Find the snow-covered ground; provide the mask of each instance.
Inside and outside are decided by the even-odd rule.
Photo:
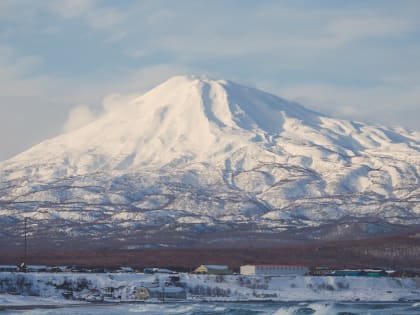
[[[135,301],[143,300],[138,293],[140,289],[146,289],[151,295],[145,300],[151,302],[161,301],[163,292],[166,300],[209,301],[325,301],[379,301],[388,302],[405,300],[414,301],[420,301],[420,279],[412,278],[379,278],[357,277],[328,277],[294,276],[281,277],[233,275],[225,276],[183,274],[176,275],[160,274],[149,275],[138,273],[116,274],[38,273],[10,273],[2,272],[0,278],[0,305],[51,305],[59,303],[79,303],[83,301],[105,301],[112,302]],[[71,292],[71,299],[65,299],[63,294]],[[180,293],[186,294],[184,298],[172,295]],[[14,295],[6,294],[13,291]]]

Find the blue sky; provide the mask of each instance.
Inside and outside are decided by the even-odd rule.
[[[235,80],[302,103],[306,106],[333,116],[389,125],[399,125],[419,131],[420,111],[420,1],[270,1],[260,0],[165,1],[47,0],[1,0],[0,5],[0,160],[10,157],[47,137],[51,137],[91,119],[100,112],[108,95],[140,93],[174,75],[183,74],[206,74],[212,77]]]

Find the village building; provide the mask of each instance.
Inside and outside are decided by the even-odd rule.
[[[26,271],[29,272],[45,272],[50,271],[50,267],[43,265],[27,265],[26,267]]]
[[[167,287],[163,287],[145,288],[146,287],[141,288],[141,291],[137,289],[136,292],[136,298],[145,300],[150,298],[160,300],[162,301],[167,300],[183,300],[187,299],[187,293],[185,289],[181,287],[173,287],[171,286]]]
[[[50,267],[49,270],[51,272],[57,273],[60,272],[70,272],[71,270],[72,269],[66,266],[52,266],[54,267]]]
[[[331,276],[335,270],[331,268],[327,267],[316,267],[312,269],[311,268],[309,275],[316,276]]]
[[[139,300],[146,300],[150,298],[150,291],[145,287],[137,287],[139,288],[135,288],[134,293],[135,298]]]
[[[346,270],[335,270],[332,274],[332,276],[336,276],[351,277],[360,277],[365,276],[365,273],[361,270],[350,270],[344,269]]]
[[[363,270],[360,269],[356,270],[347,269],[343,270],[336,270],[330,275],[335,276],[358,277],[387,277],[388,273],[384,270],[367,269]]]
[[[194,273],[198,274],[202,274],[221,275],[225,275],[232,274],[232,271],[229,267],[225,265],[201,265],[194,270]]]
[[[134,269],[132,267],[128,266],[121,266],[123,267],[119,267],[116,271],[118,273],[133,273],[134,271]]]
[[[15,265],[0,265],[0,272],[17,272],[19,271],[19,267]]]
[[[264,265],[261,264],[257,265],[245,265],[240,267],[240,275],[256,275],[279,276],[295,276],[299,275],[300,276],[305,275],[309,273],[309,268],[305,266],[295,265]]]
[[[371,269],[365,269],[364,271],[367,277],[388,277],[389,275],[387,271],[380,269],[381,270]]]
[[[146,267],[143,272],[146,274],[164,273],[167,274],[177,274],[177,272],[175,271],[164,268],[159,268],[153,267],[155,268],[150,267]]]

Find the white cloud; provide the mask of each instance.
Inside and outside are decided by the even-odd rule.
[[[88,106],[84,105],[78,105],[76,106],[70,110],[68,118],[64,125],[62,129],[65,132],[69,132],[80,128],[88,124],[94,120],[95,116],[91,109]]]
[[[112,28],[123,20],[123,16],[118,10],[111,8],[96,8],[95,10],[91,10],[86,16],[87,21],[95,28],[102,29]],[[119,32],[115,34],[122,34]]]
[[[373,38],[384,38],[397,37],[415,29],[415,25],[408,20],[400,18],[378,17],[346,18],[333,20],[326,26],[326,32],[332,36],[331,39],[343,44],[358,40]]]
[[[111,43],[123,40],[127,36],[127,32],[125,31],[118,31],[116,32],[111,34],[105,41],[107,43]]]
[[[141,68],[126,74],[128,77],[119,77],[117,83],[113,81],[114,88],[116,86],[123,90],[123,92],[116,92],[106,95],[102,102],[102,108],[99,109],[97,114],[89,107],[85,105],[78,105],[72,108],[69,112],[68,117],[62,128],[62,131],[67,132],[83,127],[101,115],[115,110],[127,104],[132,100],[153,87],[167,79],[175,75],[184,74],[188,73],[187,68],[169,64],[163,64],[165,65],[160,65]],[[100,97],[100,90],[92,91],[96,97]],[[91,87],[89,87],[89,92],[92,93]],[[101,90],[103,92],[105,88],[103,86]],[[137,91],[134,93],[131,91]]]
[[[61,1],[50,0],[47,4],[50,9],[54,12],[59,14],[65,18],[71,18],[80,17],[85,15],[94,9],[95,4],[94,0],[59,0]]]
[[[296,49],[304,49],[306,57],[311,53],[310,49],[324,50],[335,49],[362,39],[379,39],[402,36],[418,28],[418,16],[406,14],[406,12],[389,12],[376,6],[326,9],[299,7],[299,5],[281,4],[275,2],[268,5],[264,3],[250,7],[241,7],[239,4],[235,10],[214,6],[210,8],[200,3],[193,6],[178,7],[168,6],[149,15],[142,16],[150,33],[154,34],[146,45],[150,49],[171,51],[183,59],[199,59],[205,57],[241,56],[271,53],[281,55],[285,52],[302,54]],[[142,47],[138,47],[140,57],[145,50],[145,43],[141,42]],[[213,19],[217,15],[217,24]],[[130,18],[138,18],[133,14]],[[132,32],[137,32],[135,27]]]
[[[35,78],[27,77],[27,73],[31,71],[43,63],[42,59],[34,55],[18,56],[15,50],[9,46],[0,45],[0,97],[37,97],[45,91],[46,86],[45,78],[41,77]],[[0,104],[1,109],[2,104]]]
[[[14,78],[25,74],[32,69],[37,66],[41,65],[43,61],[40,57],[33,55],[27,55],[19,56],[14,48],[9,45],[0,45],[0,65],[1,67],[0,72],[0,76],[5,76]]]
[[[420,83],[416,84],[403,86],[397,85],[381,85],[373,87],[363,87],[337,86],[330,84],[308,84],[283,86],[275,88],[268,85],[270,90],[279,95],[294,100],[323,113],[336,117],[390,125],[404,126],[418,131],[418,119],[420,115]]]
[[[63,0],[57,1],[53,0],[47,3],[47,8],[51,11],[66,19],[78,19],[83,21],[92,28],[98,30],[105,30],[109,33],[109,37],[104,41],[110,43],[123,39],[126,35],[125,31],[116,28],[125,18],[124,14],[119,10],[111,6],[101,6],[96,0]]]

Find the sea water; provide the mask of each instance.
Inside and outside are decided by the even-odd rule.
[[[210,302],[206,303],[176,303],[154,304],[123,304],[111,305],[101,304],[82,306],[68,306],[60,308],[48,309],[7,310],[0,314],[20,314],[43,315],[57,314],[68,315],[94,315],[113,314],[163,315],[167,314],[176,315],[224,315],[305,315],[402,315],[420,315],[420,303],[338,303],[334,302],[280,303],[221,303]]]

